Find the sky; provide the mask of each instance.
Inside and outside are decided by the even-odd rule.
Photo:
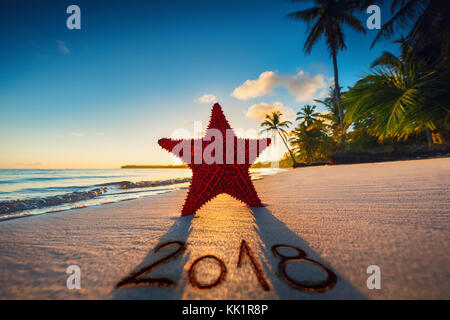
[[[171,162],[171,156],[157,145],[160,137],[194,134],[194,122],[202,121],[204,129],[208,123],[212,104],[217,101],[221,104],[230,124],[241,136],[253,137],[260,129],[260,122],[265,113],[275,108],[280,109],[288,120],[295,120],[295,113],[315,99],[324,97],[333,79],[332,63],[323,38],[307,56],[302,49],[307,33],[307,24],[286,18],[287,13],[311,7],[310,3],[293,3],[281,0],[230,0],[88,1],[44,1],[2,0],[0,4],[0,114],[0,168],[117,168],[126,164],[166,164]],[[371,50],[370,45],[378,31],[367,29],[365,35],[345,28],[347,50],[338,53],[339,81],[344,88],[354,84],[361,76],[370,71],[370,63],[385,50],[398,54],[398,46],[389,41],[380,42]],[[66,25],[68,5],[77,4],[81,10],[81,30],[69,30]],[[389,4],[381,6],[382,24],[390,17]],[[357,15],[365,26],[369,15],[363,12]]]

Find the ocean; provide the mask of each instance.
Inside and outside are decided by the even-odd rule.
[[[99,170],[95,169],[88,170],[74,169],[0,169],[0,220],[23,217],[40,214],[56,212],[134,199],[183,189],[188,187],[192,171],[188,169],[114,169],[110,170],[104,169]],[[250,169],[252,179],[259,179],[263,176],[277,173],[281,169]]]

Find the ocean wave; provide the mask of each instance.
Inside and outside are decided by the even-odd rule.
[[[192,181],[191,180],[191,178],[178,178],[174,179],[155,181],[142,181],[138,182],[124,181],[117,183],[104,184],[103,186],[112,185],[118,185],[122,189],[127,189],[140,188],[153,187],[169,185],[183,183]]]
[[[89,191],[79,192],[74,192],[62,195],[47,197],[43,198],[39,198],[20,200],[16,200],[6,201],[0,202],[0,215],[5,214],[12,213],[25,210],[29,210],[43,207],[47,207],[59,205],[67,203],[71,203],[88,199],[94,198],[102,194],[106,191],[107,187],[101,187]]]
[[[21,193],[28,194],[44,194],[40,197],[30,197],[11,200],[0,200],[0,220],[31,215],[37,213],[54,212],[100,204],[109,203],[134,199],[146,194],[157,194],[169,192],[181,189],[179,188],[170,186],[190,182],[191,178],[186,177],[163,180],[141,181],[136,182],[128,181],[111,182],[95,184],[84,186],[77,185],[67,186],[50,186],[42,188],[27,188],[16,191],[16,196]],[[251,180],[257,180],[262,179],[261,173],[251,172]],[[53,195],[54,191],[58,193]]]
[[[155,187],[178,184],[188,182],[192,179],[189,178],[178,178],[174,179],[151,181],[144,181],[136,182],[126,181],[107,183],[90,187],[95,188],[87,191],[78,191],[52,196],[36,198],[0,201],[0,215],[15,213],[22,211],[48,207],[52,207],[65,204],[92,199],[102,195],[111,188],[116,189],[114,190],[121,189],[148,188]]]
[[[0,184],[17,184],[29,182],[42,182],[52,181],[71,180],[75,178],[75,179],[80,180],[87,179],[85,180],[92,179],[102,179],[114,178],[114,176],[93,176],[88,175],[84,176],[61,176],[39,177],[30,177],[18,179],[2,180],[0,180]]]

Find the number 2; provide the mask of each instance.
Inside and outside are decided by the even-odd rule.
[[[183,252],[186,248],[185,243],[180,241],[173,241],[162,244],[155,248],[154,252],[157,252],[163,248],[173,245],[177,245],[179,247],[174,252],[164,257],[148,266],[144,267],[136,272],[132,273],[128,276],[120,281],[115,287],[118,288],[125,286],[160,286],[169,287],[174,286],[175,282],[167,278],[142,278],[145,274],[150,272],[157,267],[165,263],[174,258]]]

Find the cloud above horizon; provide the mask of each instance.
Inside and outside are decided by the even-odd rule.
[[[275,111],[280,111],[283,115],[284,120],[288,120],[292,121],[295,120],[295,111],[291,108],[286,106],[281,102],[275,102],[271,104],[263,103],[265,102],[260,102],[249,107],[246,114],[247,117],[260,121],[264,120],[266,115],[271,113]]]
[[[234,89],[231,95],[240,100],[246,100],[272,94],[275,87],[281,86],[286,88],[289,92],[291,94],[295,96],[297,102],[303,102],[313,100],[315,93],[320,94],[321,90],[327,87],[327,83],[322,75],[320,74],[313,76],[301,70],[296,75],[288,74],[278,74],[272,71],[265,71],[255,80],[247,80],[240,86]]]
[[[200,97],[196,99],[195,98],[195,102],[202,103],[210,103],[217,102],[217,97],[215,95],[211,94],[205,94]]]

